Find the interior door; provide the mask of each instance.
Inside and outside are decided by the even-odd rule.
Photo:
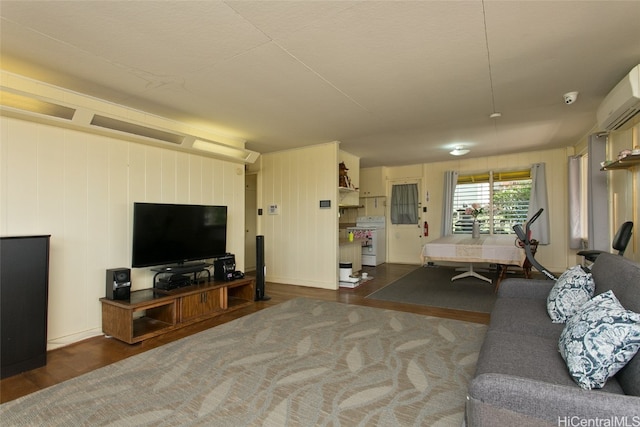
[[[418,197],[415,210],[417,222],[409,224],[393,224],[391,212],[392,206],[392,202],[387,203],[387,211],[386,215],[388,219],[387,224],[387,262],[409,264],[420,264],[422,260],[420,256],[423,244],[423,227],[424,215],[422,212],[423,201],[421,198],[421,183],[420,179],[389,181],[389,188],[387,194],[393,194],[393,185],[416,185]]]

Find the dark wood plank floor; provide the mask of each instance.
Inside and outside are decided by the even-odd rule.
[[[134,355],[246,315],[297,297],[303,297],[382,308],[486,324],[489,320],[488,314],[413,305],[367,299],[365,297],[418,267],[414,265],[390,264],[383,264],[376,267],[366,267],[362,268],[373,278],[354,289],[327,290],[297,286],[266,283],[266,293],[271,300],[257,302],[251,306],[176,330],[134,345],[129,345],[114,339],[98,336],[48,352],[47,366],[0,380],[0,402],[6,402],[75,377]]]

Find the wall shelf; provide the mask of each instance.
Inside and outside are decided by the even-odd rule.
[[[351,193],[359,191],[353,188],[343,187],[339,187],[340,194],[341,193]]]
[[[624,169],[628,169],[632,168],[640,163],[640,153],[635,155],[629,155],[623,158],[610,163],[605,165],[601,169],[601,171],[615,170]]]

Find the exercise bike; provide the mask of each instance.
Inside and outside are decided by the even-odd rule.
[[[521,224],[514,225],[513,229],[521,242],[523,246],[528,260],[532,266],[545,275],[549,279],[556,281],[557,277],[536,261],[531,249],[530,232],[530,226],[536,221],[543,211],[545,209],[541,208],[527,221],[524,231]]]

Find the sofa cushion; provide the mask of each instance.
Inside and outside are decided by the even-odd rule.
[[[551,280],[542,280],[518,278],[508,278],[501,282],[498,292],[498,299],[503,298],[520,298],[541,299],[545,302],[549,293],[555,282]]]
[[[498,298],[495,303],[491,314],[490,327],[491,329],[528,335],[540,336],[557,340],[559,337],[564,325],[559,323],[552,323],[548,316],[545,299],[517,298]]]
[[[579,388],[569,374],[565,363],[558,351],[558,340],[535,336],[528,336],[517,333],[498,331],[489,329],[485,338],[477,363],[475,376],[488,373],[509,375],[559,385],[572,387],[579,390]],[[602,391],[623,394],[622,389],[614,378],[606,384]]]
[[[612,290],[625,309],[640,313],[640,264],[629,259],[616,254],[602,253],[597,258],[591,269],[596,286],[595,295]],[[640,351],[623,369],[621,369],[616,376],[627,395],[640,396]]]
[[[595,296],[612,289],[617,298],[626,309],[640,313],[640,264],[621,256],[608,253],[602,253],[598,257],[592,267],[591,270],[596,286]],[[640,377],[638,381],[640,384]]]
[[[560,337],[559,344],[560,353],[566,362],[571,376],[583,389],[602,388],[610,377],[614,375],[634,357],[640,347],[640,314],[625,309],[620,303],[612,291],[608,291],[593,298],[582,307],[581,311],[569,320]]]
[[[595,290],[595,284],[591,273],[584,271],[581,265],[577,265],[565,271],[558,279],[552,288],[547,298],[547,308],[549,316],[554,323],[565,323],[572,316],[577,313],[581,306],[592,298]]]

